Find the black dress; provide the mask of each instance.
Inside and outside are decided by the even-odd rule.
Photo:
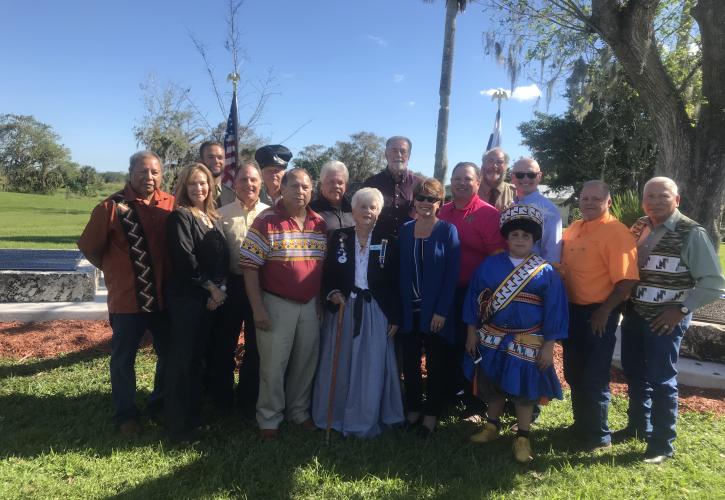
[[[166,382],[167,396],[165,402],[166,428],[173,439],[186,439],[200,423],[200,415],[203,387],[203,364],[210,334],[219,318],[219,309],[209,312],[207,305],[210,294],[202,285],[209,280],[220,286],[224,281],[228,267],[229,255],[221,224],[216,220],[211,229],[187,208],[180,207],[170,214],[167,221],[167,240],[172,268],[166,291],[166,295],[171,324],[171,336]]]

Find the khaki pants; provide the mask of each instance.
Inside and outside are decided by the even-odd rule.
[[[257,338],[260,360],[260,382],[256,416],[260,429],[277,429],[285,414],[288,421],[301,423],[310,418],[311,388],[317,365],[319,346],[319,324],[314,299],[302,304],[263,292],[263,301],[271,320],[272,325],[271,330],[257,330]]]

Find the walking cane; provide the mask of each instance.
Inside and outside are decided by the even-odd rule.
[[[332,425],[333,413],[333,406],[335,391],[337,370],[339,361],[340,341],[342,330],[345,306],[344,302],[339,305],[339,307],[336,328],[331,381],[329,390],[327,414],[326,439],[326,443],[329,444],[330,440],[330,433]]]

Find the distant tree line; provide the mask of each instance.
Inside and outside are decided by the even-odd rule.
[[[51,126],[38,121],[32,116],[9,114],[1,114],[0,119],[0,188],[9,191],[42,194],[50,194],[64,187],[73,193],[86,196],[95,196],[104,183],[104,178],[91,166],[78,164],[72,161],[70,151],[59,142],[60,138],[53,130]]]

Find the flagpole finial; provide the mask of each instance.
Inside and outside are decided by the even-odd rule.
[[[499,111],[501,107],[501,101],[504,99],[508,99],[509,95],[509,92],[504,89],[500,88],[499,88],[494,91],[491,95],[492,100],[497,100],[497,106]]]
[[[237,72],[233,72],[228,75],[227,80],[231,81],[233,84],[233,88],[236,93],[238,82],[240,80],[240,76]]]

